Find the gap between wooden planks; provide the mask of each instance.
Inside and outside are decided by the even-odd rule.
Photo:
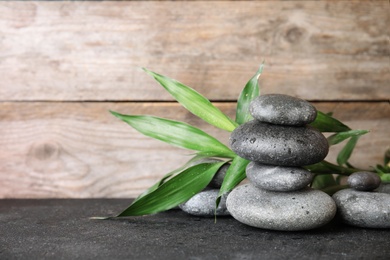
[[[187,122],[206,131],[223,142],[228,143],[229,134],[208,125],[185,110],[176,103],[163,103],[59,102],[1,102],[0,109],[0,198],[63,198],[134,197],[150,186],[166,173],[176,168],[189,159],[191,152],[176,148],[144,136],[109,114],[108,109],[130,114],[148,114]],[[333,111],[335,117],[341,120],[354,129],[368,129],[372,132],[361,138],[351,160],[352,164],[366,168],[382,162],[384,150],[389,148],[390,106],[388,102],[319,102],[314,105],[323,112]],[[224,112],[233,117],[236,103],[231,102],[215,103]],[[330,161],[335,162],[336,146],[328,157]]]

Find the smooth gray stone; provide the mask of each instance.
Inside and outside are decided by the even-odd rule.
[[[222,195],[220,203],[216,211],[215,210],[216,200],[218,195],[219,189],[207,189],[202,191],[195,195],[185,203],[179,205],[180,208],[185,212],[192,215],[199,216],[208,217],[212,217],[216,214],[218,216],[225,216],[229,215],[229,211],[227,209],[226,205],[226,201],[227,195]]]
[[[214,176],[213,178],[208,185],[208,187],[213,188],[219,188],[221,187],[225,176],[227,171],[230,166],[230,164],[224,164],[217,172]]]
[[[381,182],[381,181],[380,177],[376,174],[372,172],[355,172],[348,177],[347,181],[350,187],[356,190],[363,191],[371,191],[378,188],[380,186]]]
[[[286,95],[280,94],[268,94],[266,95],[261,95],[251,102],[249,111],[254,118],[260,121],[274,124],[285,125],[299,126],[308,124],[314,121],[317,115],[317,111],[315,107],[308,102],[304,100],[294,97]]]
[[[374,190],[377,192],[390,194],[390,183],[385,183],[381,182],[383,183],[376,189]]]
[[[287,192],[278,192],[259,189],[250,184],[246,184],[235,188],[229,195],[227,199],[227,207],[230,213],[234,218],[243,223],[251,226],[265,229],[289,231],[307,230],[320,227],[332,220],[336,212],[336,207],[335,203],[331,197],[325,193],[321,191],[308,188],[299,191]]]
[[[287,167],[267,165],[262,164],[254,162],[248,164],[246,171],[246,175],[249,181],[256,187],[272,191],[294,191],[302,189],[308,186],[312,181],[314,177],[314,174],[301,167]]]
[[[249,160],[265,164],[285,166],[301,166],[313,164],[322,161],[328,153],[329,147],[327,140],[319,131],[308,126],[294,127],[275,125],[260,122],[256,120],[252,120],[236,128],[232,133],[230,137],[230,145],[233,151],[239,156]]]
[[[344,223],[355,226],[367,228],[390,228],[390,194],[384,193],[359,191],[352,189],[345,189],[337,192],[332,196],[337,205],[338,211],[338,215]]]

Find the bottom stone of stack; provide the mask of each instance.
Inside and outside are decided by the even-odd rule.
[[[283,192],[269,191],[257,188],[250,183],[236,188],[229,194],[226,204],[228,210],[235,219],[247,225],[259,228],[274,230],[290,231],[307,230],[321,227],[333,219],[336,213],[336,205],[333,199],[328,195],[322,191],[306,188],[298,191],[288,192]]]

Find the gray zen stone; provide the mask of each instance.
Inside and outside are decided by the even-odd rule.
[[[215,210],[215,203],[218,195],[219,189],[207,189],[195,195],[185,203],[179,205],[180,208],[185,212],[192,215],[207,217],[213,217],[216,212],[216,216],[225,216],[230,215],[226,207],[226,201],[227,195],[222,195],[220,203],[216,211]]]
[[[372,172],[355,172],[349,176],[347,181],[351,188],[361,191],[371,191],[379,187],[381,183],[381,181],[380,177],[376,174]]]
[[[208,185],[208,187],[215,188],[219,188],[221,187],[225,176],[227,171],[230,166],[230,164],[224,164],[217,172],[214,176],[213,178]]]
[[[252,120],[236,128],[232,133],[230,137],[230,144],[233,151],[238,155],[246,159],[266,164],[285,166],[301,166],[313,164],[322,161],[326,156],[329,150],[329,146],[326,138],[317,130],[308,126],[298,127],[294,127],[275,125],[260,122],[256,120]]]
[[[274,124],[285,125],[291,125],[296,126],[308,124],[314,121],[317,115],[317,111],[315,107],[308,102],[304,100],[290,96],[281,94],[268,94],[266,95],[262,95],[256,98],[250,105],[250,112],[252,116],[256,119],[260,121]]]
[[[294,191],[302,189],[312,182],[314,174],[310,172],[303,168],[297,167],[285,167],[268,165],[252,162],[247,165],[246,172],[247,177],[252,184],[256,187],[272,191]]]
[[[240,222],[255,227],[274,230],[292,231],[313,229],[322,226],[332,220],[336,212],[336,207],[335,203],[331,197],[325,193],[321,191],[308,188],[299,191],[287,192],[278,192],[259,189],[250,184],[246,184],[235,188],[229,195],[227,199],[227,207],[231,215]]]
[[[390,194],[384,193],[359,191],[352,189],[345,189],[337,192],[333,195],[333,198],[337,204],[338,214],[344,223],[355,226],[369,228],[390,228]]]
[[[376,189],[374,190],[377,192],[390,194],[390,183],[385,183],[381,182],[383,183]]]

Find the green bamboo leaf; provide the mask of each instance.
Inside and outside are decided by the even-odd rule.
[[[133,216],[152,214],[171,209],[186,201],[206,187],[217,171],[225,162],[219,162],[217,163],[204,163],[190,167],[167,181],[160,186],[155,190],[134,202],[126,209],[116,217]]]
[[[327,161],[324,160],[318,163],[306,166],[304,166],[304,168],[316,174],[338,174],[347,176],[355,172],[360,171],[365,171],[361,169],[347,168],[337,165],[331,163]]]
[[[384,165],[388,166],[389,168],[390,166],[390,149],[387,149],[384,155]]]
[[[240,125],[252,119],[252,118],[249,112],[249,107],[252,100],[258,96],[260,91],[259,88],[258,79],[262,72],[263,71],[264,63],[262,63],[255,75],[248,81],[245,87],[240,94],[237,102],[236,115],[236,122]]]
[[[359,138],[359,136],[354,136],[350,138],[350,139],[347,143],[339,153],[337,157],[337,163],[341,166],[347,163],[352,153],[353,149],[354,149]]]
[[[227,171],[221,187],[219,191],[218,197],[216,202],[217,208],[221,198],[221,196],[228,192],[229,192],[235,187],[243,180],[246,178],[246,171],[245,173],[246,168],[250,161],[249,161],[238,156],[236,156],[233,160],[230,166]]]
[[[336,119],[331,116],[320,111],[317,111],[317,116],[314,122],[313,121],[310,125],[318,129],[319,131],[324,132],[342,132],[351,130],[350,128]]]
[[[335,193],[340,190],[345,189],[349,187],[349,185],[342,185],[336,184],[338,185],[329,186],[322,189],[321,190],[331,196]]]
[[[351,131],[341,132],[337,133],[332,135],[327,138],[328,140],[329,145],[334,145],[339,143],[351,137],[356,136],[361,136],[369,132],[368,130],[349,130]]]
[[[324,175],[316,175],[311,185],[312,188],[315,189],[325,189],[325,188],[337,185],[337,184],[333,176],[334,175],[328,174]]]
[[[149,188],[135,199],[133,203],[146,195],[150,194],[151,193],[157,189],[172,177],[178,174],[179,174],[190,167],[203,163],[220,162],[222,161],[203,155],[201,155],[197,154],[197,155],[190,159],[189,161],[179,168],[172,171],[163,176],[159,181]]]
[[[145,68],[143,68],[145,72],[154,77],[154,79],[160,83],[175,99],[189,111],[210,124],[215,126],[219,128],[230,132],[234,130],[238,125],[231,119],[212,104],[209,100],[193,89],[175,80],[156,73],[149,70]]]
[[[197,151],[214,153],[222,157],[234,157],[235,155],[229,148],[213,137],[201,130],[190,125],[180,122],[152,116],[132,115],[125,115],[110,111],[113,115],[127,123],[135,129],[145,135],[162,141],[170,144],[176,146]]]
[[[390,173],[380,173],[378,174],[381,179],[381,181],[386,183],[390,183]]]

